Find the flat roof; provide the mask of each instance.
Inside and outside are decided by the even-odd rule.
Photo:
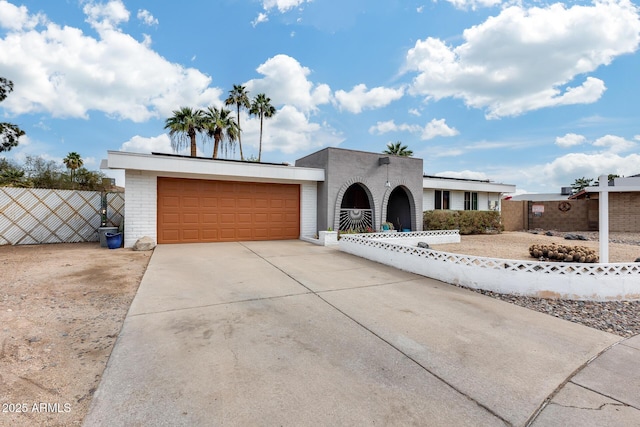
[[[147,154],[116,151],[108,151],[107,167],[111,169],[134,170],[153,172],[168,176],[189,176],[212,179],[239,179],[244,180],[289,182],[302,181],[325,181],[325,169],[289,166],[290,165],[216,159],[168,154]]]

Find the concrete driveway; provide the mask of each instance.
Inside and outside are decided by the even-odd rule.
[[[527,425],[549,397],[572,397],[583,403],[587,388],[573,382],[565,384],[583,365],[621,338],[502,302],[482,295],[345,254],[334,248],[316,246],[298,241],[163,245],[156,248],[85,420],[85,426],[314,425],[483,425]],[[533,425],[552,425],[575,406],[558,404],[545,407]],[[640,420],[640,411],[628,405],[620,405],[621,420]],[[640,352],[640,340],[634,350]]]

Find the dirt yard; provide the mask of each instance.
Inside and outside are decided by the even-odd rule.
[[[531,257],[528,250],[532,244],[550,244],[555,243],[560,245],[583,246],[599,251],[598,233],[591,232],[557,233],[552,236],[548,236],[541,232],[534,234],[530,232],[505,232],[500,234],[490,235],[462,235],[460,243],[432,245],[434,250],[468,255],[519,260],[538,261]],[[633,262],[640,257],[640,233],[610,233],[609,262]],[[564,234],[578,234],[590,239],[586,241],[578,240],[564,240]]]
[[[24,246],[0,246],[0,426],[66,426],[81,425],[132,300],[136,292],[152,252],[137,252],[127,249],[108,250],[97,243],[79,243]]]

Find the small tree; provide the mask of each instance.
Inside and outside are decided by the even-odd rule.
[[[0,185],[4,186],[15,187],[22,187],[29,186],[28,181],[25,177],[25,172],[19,168],[13,166],[9,166],[0,170]]]
[[[575,180],[573,184],[571,185],[573,194],[575,194],[581,191],[585,188],[591,185],[591,184],[594,180],[592,178],[588,179],[584,177]]]
[[[8,151],[19,144],[19,138],[26,134],[16,125],[5,122],[0,122],[0,152]],[[0,102],[6,99],[9,93],[13,91],[13,82],[3,77],[0,77]]]
[[[35,188],[66,188],[67,186],[64,180],[63,170],[61,165],[53,160],[47,160],[39,156],[27,156],[24,163],[24,169],[29,180]]]

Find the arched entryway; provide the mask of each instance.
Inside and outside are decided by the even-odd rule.
[[[373,210],[370,195],[364,186],[360,183],[354,183],[348,187],[344,194],[340,205],[339,230],[344,231],[353,231],[362,232],[371,230],[373,227]]]
[[[386,216],[388,222],[392,222],[394,224],[394,228],[399,231],[406,230],[410,230],[413,228],[412,221],[411,204],[406,190],[402,187],[398,185],[391,193],[388,200]]]

